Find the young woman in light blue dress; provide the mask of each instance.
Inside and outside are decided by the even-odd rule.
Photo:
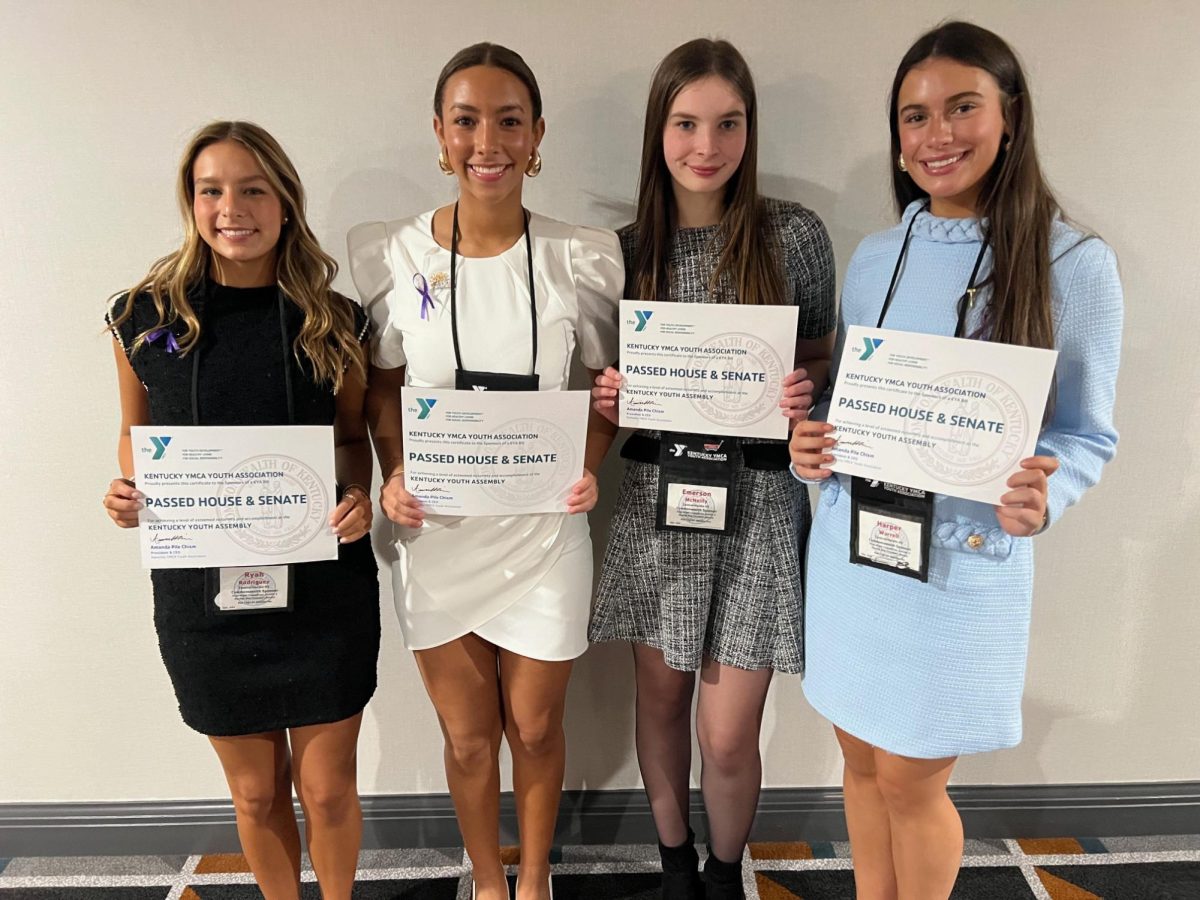
[[[997,35],[970,24],[952,21],[921,37],[905,55],[894,78],[890,101],[891,157],[899,225],[862,241],[846,273],[839,327],[838,361],[847,326],[877,324],[886,296],[892,294],[884,328],[955,335],[959,305],[977,259],[979,292],[962,325],[965,337],[1059,350],[1054,389],[1035,455],[1023,460],[999,506],[936,495],[927,583],[850,562],[850,479],[824,468],[838,456],[834,426],[816,420],[798,424],[790,445],[794,474],[821,486],[808,550],[805,696],[833,724],[844,755],[845,804],[859,898],[940,898],[950,895],[961,860],[962,824],[945,788],[958,755],[1015,746],[1021,738],[1020,704],[1026,663],[1033,574],[1033,541],[1093,484],[1114,452],[1117,438],[1112,417],[1122,324],[1122,293],[1113,251],[1068,224],[1040,172],[1034,145],[1032,105],[1028,85],[1014,52]]]

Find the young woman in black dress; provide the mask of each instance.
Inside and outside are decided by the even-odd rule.
[[[245,122],[215,122],[196,133],[183,156],[177,183],[184,228],[183,246],[154,264],[138,285],[114,299],[107,318],[114,340],[122,419],[118,456],[123,477],[112,480],[103,504],[118,527],[136,528],[143,497],[133,484],[133,425],[334,425],[339,500],[328,521],[341,541],[338,560],[292,566],[293,610],[231,616],[213,615],[203,569],[161,569],[152,571],[156,628],[162,656],[187,725],[208,736],[222,764],[233,799],[244,854],[267,900],[299,900],[301,846],[292,803],[293,783],[304,809],[308,849],[325,900],[349,900],[361,837],[361,815],[356,786],[356,747],[362,711],[375,689],[379,633],[377,568],[369,541],[371,457],[364,420],[366,318],[357,305],[329,289],[337,264],[320,249],[304,218],[305,197],[297,173],[278,143],[263,129]]]

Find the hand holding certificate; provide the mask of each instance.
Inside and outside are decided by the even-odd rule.
[[[138,516],[143,565],[148,568],[196,568],[287,564],[337,558],[337,538],[327,522],[336,501],[332,426],[134,426],[131,430],[136,483],[145,503]]]
[[[585,391],[466,391],[405,387],[402,391],[405,487],[429,513],[466,516],[566,512],[571,490],[583,473],[589,394]]]
[[[1000,504],[1010,476],[1021,470],[1021,461],[1034,453],[1057,358],[1057,351],[857,326],[849,327],[828,416],[837,433],[833,471],[992,504]]]
[[[691,433],[782,439],[788,436],[788,420],[778,412],[784,380],[793,370],[799,310],[791,306],[754,306],[621,300],[620,367],[623,380],[619,404],[621,426]]]

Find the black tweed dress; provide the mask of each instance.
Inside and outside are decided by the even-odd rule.
[[[737,502],[729,532],[720,535],[655,530],[658,465],[629,461],[618,497],[589,632],[591,641],[624,640],[660,648],[668,665],[682,671],[698,669],[705,654],[720,663],[747,670],[769,668],[796,674],[803,666],[802,556],[811,517],[804,486],[788,472],[740,468],[736,475]],[[835,328],[835,272],[831,242],[818,216],[798,204],[767,199],[768,222],[783,269],[785,289],[799,309],[798,337],[820,338]],[[708,285],[724,243],[719,226],[677,230],[670,258],[670,301],[736,303],[733,286],[725,278],[710,292]],[[632,225],[619,231],[628,279],[632,277],[636,230]],[[626,296],[635,296],[631,282],[626,284]]]
[[[374,693],[380,633],[377,568],[369,538],[339,547],[339,560],[299,564],[292,568],[294,611],[232,616],[207,615],[203,569],[152,570],[155,622],[161,653],[186,725],[209,736],[232,736],[337,721],[359,713]],[[288,417],[277,288],[236,289],[209,284],[193,293],[192,301],[202,320],[198,400],[200,420],[203,425],[287,425]],[[191,425],[191,358],[169,350],[165,334],[130,357],[133,368],[146,387],[153,425]],[[334,421],[334,398],[328,385],[315,384],[310,372],[289,353],[295,403],[295,425],[328,425]],[[136,299],[133,316],[113,332],[128,354],[135,336],[158,321],[148,296]],[[283,304],[290,344],[302,326],[302,313],[293,303]],[[354,303],[361,338],[366,336],[366,318]],[[124,308],[127,298],[120,297],[110,312],[109,321]]]

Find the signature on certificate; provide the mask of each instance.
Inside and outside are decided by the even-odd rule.
[[[150,541],[154,544],[165,544],[186,542],[190,542],[194,540],[191,535],[186,534],[164,535],[155,533],[151,535]]]
[[[642,400],[631,400],[626,402],[626,406],[631,407],[660,407],[661,405],[658,400],[650,399],[644,399]]]

